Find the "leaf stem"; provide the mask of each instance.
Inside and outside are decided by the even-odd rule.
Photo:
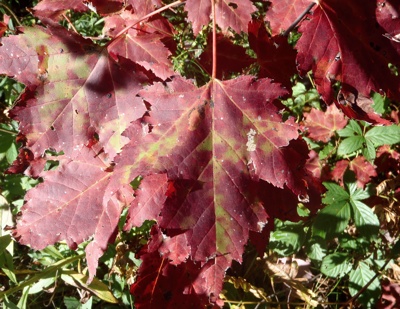
[[[212,48],[212,74],[211,78],[213,81],[216,77],[217,61],[217,48],[216,43],[217,45],[216,32],[216,22],[215,5],[215,1],[213,0],[212,3]]]
[[[12,135],[17,135],[17,133],[13,131],[1,128],[0,127],[0,132],[2,132]]]
[[[20,22],[18,18],[15,14],[6,4],[2,3],[0,3],[0,6],[4,7],[14,19],[17,23],[19,26],[23,26],[21,22]]]
[[[71,21],[67,16],[66,14],[62,14],[62,16],[66,19],[68,23],[71,27],[75,33],[79,34],[79,33]]]
[[[132,27],[137,24],[141,22],[170,8],[176,6],[185,2],[185,0],[177,0],[154,11],[146,15],[138,20],[135,20],[128,24],[128,26],[127,26],[116,35],[114,39],[119,37],[120,36]]]
[[[310,4],[305,10],[290,26],[283,34],[283,36],[287,36],[300,22],[310,11],[316,4],[315,2],[314,2]]]

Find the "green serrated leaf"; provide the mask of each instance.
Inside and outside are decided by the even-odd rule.
[[[338,155],[345,156],[343,155],[348,155],[362,148],[362,147],[365,142],[365,138],[362,136],[351,136],[346,138],[340,143],[337,151]]]
[[[307,243],[306,249],[307,255],[314,263],[318,263],[319,264],[326,255],[327,251],[326,245],[324,240],[320,238],[312,237]]]
[[[297,253],[301,247],[304,242],[305,238],[305,234],[302,220],[301,222],[294,222],[286,221],[279,227],[277,227],[275,231],[271,233],[270,240],[270,248],[280,255],[284,256],[288,256]]]
[[[367,264],[360,262],[357,268],[351,271],[349,275],[349,291],[351,296],[355,295],[375,276],[375,272],[371,270]],[[378,300],[381,292],[380,282],[377,276],[362,294],[358,297],[357,301],[365,308],[375,308],[376,301]]]
[[[365,143],[365,147],[364,147],[362,152],[364,157],[369,161],[373,161],[375,159],[376,155],[376,150],[374,145],[370,140],[366,139]]]
[[[354,221],[357,228],[360,233],[366,236],[370,237],[376,235],[378,232],[380,224],[379,220],[375,213],[373,213],[372,209],[365,204],[361,202],[353,199],[350,203],[352,207],[354,215]]]
[[[350,196],[342,187],[334,183],[329,182],[325,182],[322,184],[326,187],[327,191],[325,196],[322,201],[326,204],[332,204],[341,201],[348,201]]]
[[[371,196],[369,192],[366,190],[359,189],[356,183],[355,182],[353,183],[347,184],[348,188],[349,188],[350,196],[352,200],[363,200],[368,198]]]
[[[329,143],[324,146],[324,147],[318,154],[320,159],[322,160],[328,157],[334,152],[335,146],[333,144]]]
[[[365,134],[365,138],[373,143],[375,147],[385,145],[391,145],[395,144],[400,143],[400,127],[396,125],[391,125],[393,126],[376,126],[371,129]]]
[[[356,250],[359,244],[358,243],[356,239],[347,234],[343,234],[338,240],[341,248],[349,250]]]
[[[350,120],[347,126],[344,128],[338,131],[337,132],[339,136],[344,137],[350,137],[358,135],[361,136],[362,134],[362,130],[360,126],[356,121],[352,120]]]
[[[321,272],[325,275],[331,277],[338,277],[340,278],[346,275],[351,269],[352,265],[349,260],[349,255],[346,253],[335,252],[337,253],[330,254],[324,257],[322,261],[321,268]]]
[[[349,203],[343,200],[333,204],[329,204],[318,213],[312,226],[312,232],[313,236],[317,236],[325,239],[332,239],[334,236],[343,232],[347,225],[351,215],[351,209]]]

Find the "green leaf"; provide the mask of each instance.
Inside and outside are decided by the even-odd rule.
[[[109,303],[118,303],[118,300],[116,299],[108,288],[108,286],[98,279],[94,278],[90,284],[87,284],[88,276],[82,274],[75,271],[65,270],[61,275],[62,280],[71,285],[78,287],[83,288],[91,292],[98,297],[103,300]]]
[[[347,225],[351,215],[351,210],[350,206],[348,202],[343,200],[333,204],[329,204],[318,213],[315,219],[314,223],[312,227],[312,232],[313,236],[318,236],[324,239],[332,239],[334,236],[343,232]]]
[[[352,120],[350,120],[347,126],[337,132],[340,137],[349,137],[358,135],[361,136],[362,134],[362,130],[360,126],[356,121]]]
[[[351,206],[349,205],[350,197],[349,193],[345,191],[342,187],[334,183],[325,182],[324,185],[327,189],[325,196],[322,200],[327,206],[320,210],[316,217],[313,225],[312,226],[312,236],[318,236],[324,239],[326,238],[331,239],[336,235],[342,233],[345,228],[346,227],[351,216]]]
[[[390,101],[386,96],[382,96],[378,93],[373,93],[371,97],[374,102],[374,103],[372,106],[376,113],[381,114],[381,115],[386,113],[389,111],[389,107]]]
[[[372,236],[377,234],[379,229],[380,223],[378,218],[376,214],[372,210],[372,209],[365,204],[359,201],[352,200],[351,203],[354,215],[354,221],[357,228],[360,233],[366,236]]]
[[[363,262],[360,262],[357,268],[351,271],[349,275],[349,291],[351,296],[355,295],[375,276],[375,272],[371,270],[369,266]],[[381,291],[380,282],[377,276],[362,294],[357,299],[360,304],[365,308],[375,308],[376,301],[379,299]]]
[[[349,260],[349,254],[345,253],[336,252],[336,253],[331,254],[324,257],[322,261],[321,268],[321,272],[325,275],[331,277],[338,277],[340,278],[346,275],[351,269],[352,265]]]
[[[12,240],[11,236],[7,234],[8,235],[1,236],[0,239],[0,254],[5,250],[12,241]]]
[[[355,239],[348,234],[343,234],[338,240],[341,248],[352,251],[355,251],[359,245],[356,239]]]
[[[322,201],[326,204],[332,204],[336,203],[340,201],[348,201],[350,196],[342,187],[334,183],[329,182],[325,182],[322,184],[326,187],[327,191],[325,196]]]
[[[12,309],[22,309],[16,305],[10,301],[9,301],[7,297],[6,297],[3,302],[3,303],[5,307],[3,308]]]
[[[375,159],[376,155],[376,150],[374,145],[368,138],[365,142],[365,148],[363,148],[363,152],[362,152],[364,156],[367,160],[372,161]]]
[[[270,240],[270,248],[280,255],[284,256],[288,256],[297,253],[300,249],[305,239],[305,234],[303,225],[303,221],[297,222],[284,221],[279,227],[277,226],[275,231],[271,233]]]
[[[40,280],[31,286],[29,290],[29,294],[34,294],[38,293],[43,292],[43,290],[47,288],[55,282],[56,276],[55,276],[48,278],[44,278]]]
[[[74,309],[79,308],[81,304],[79,300],[73,297],[65,296],[64,299],[64,304],[67,309]]]
[[[29,309],[29,306],[28,308],[27,304],[30,288],[28,286],[24,288],[22,292],[22,295],[19,300],[18,305],[17,303],[18,308],[23,309]]]
[[[393,126],[376,126],[371,129],[365,134],[365,138],[373,143],[375,147],[385,145],[391,145],[395,144],[400,143],[400,127],[396,125],[391,125]]]
[[[11,254],[6,250],[4,250],[4,251],[0,253],[0,267],[10,280],[16,284],[18,284],[18,282],[16,276],[14,272],[13,258]]]
[[[297,214],[301,217],[308,217],[310,214],[310,210],[301,203],[299,205],[298,203],[297,210]]]
[[[327,250],[325,242],[323,239],[316,237],[311,237],[307,243],[306,249],[307,255],[314,263],[320,263],[325,256],[326,256]]]
[[[365,142],[365,138],[362,136],[352,136],[343,140],[339,145],[337,153],[342,156],[350,154],[362,148],[362,147]]]

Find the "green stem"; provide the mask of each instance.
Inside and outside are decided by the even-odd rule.
[[[82,254],[81,255],[75,256],[61,260],[49,267],[48,267],[39,273],[35,275],[29,279],[21,283],[17,286],[9,289],[0,293],[0,300],[4,298],[4,297],[12,294],[18,291],[23,289],[23,288],[31,285],[43,278],[48,278],[52,276],[54,276],[58,269],[62,268],[64,266],[72,263],[76,261],[85,257],[85,256],[86,255]]]
[[[9,130],[1,128],[0,127],[0,132],[2,132],[12,135],[17,135],[17,132],[16,132]]]

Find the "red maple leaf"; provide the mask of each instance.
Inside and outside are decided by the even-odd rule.
[[[280,0],[278,1],[274,0],[269,2],[273,3],[266,14],[266,19],[270,24],[272,30],[272,34],[275,35],[279,34],[283,31],[290,27],[293,22],[301,15],[310,3],[315,2],[311,0]]]
[[[357,185],[362,188],[364,188],[366,184],[370,182],[371,178],[377,176],[377,173],[374,166],[369,162],[362,156],[358,156],[351,161],[347,160],[343,160],[339,161],[335,164],[335,167],[332,172],[332,176],[334,180],[343,185],[343,180],[345,172],[349,169],[354,172],[357,180]]]
[[[240,261],[250,230],[259,231],[266,224],[267,216],[261,201],[257,196],[258,180],[263,179],[279,187],[287,186],[297,194],[304,192],[305,183],[299,180],[297,173],[298,167],[304,164],[307,152],[286,148],[291,140],[298,137],[297,126],[291,121],[283,122],[273,101],[276,96],[286,93],[280,87],[267,80],[254,81],[251,77],[246,76],[237,79],[223,82],[217,80],[197,89],[191,82],[178,78],[167,84],[156,84],[139,93],[150,103],[150,116],[133,124],[124,134],[132,140],[115,160],[114,174],[108,190],[117,191],[120,183],[126,183],[139,175],[146,177],[152,173],[167,173],[168,179],[173,180],[175,192],[166,199],[158,219],[160,227],[169,230],[181,230],[190,249],[191,260],[204,262],[216,256],[215,264],[207,271],[213,293],[217,293],[222,286],[222,277],[232,259]],[[167,249],[163,249],[173,253],[173,247]],[[170,241],[175,246],[177,242]]]
[[[225,32],[227,31],[229,27],[238,33],[247,31],[247,26],[251,19],[251,14],[257,10],[250,0],[222,0],[215,3],[215,17],[217,25]],[[210,0],[186,0],[185,8],[188,13],[188,18],[191,23],[192,21],[193,31],[196,36],[203,26],[207,26],[212,19],[212,5]]]
[[[286,37],[279,36],[271,37],[268,33],[264,24],[258,21],[252,21],[248,27],[250,47],[253,49],[257,56],[257,61],[260,66],[259,77],[267,77],[272,78],[275,82],[279,82],[289,89],[291,86],[290,79],[296,72],[296,64],[295,66],[296,52],[289,44]]]
[[[347,92],[351,92],[355,99],[359,97],[369,97],[371,91],[383,93],[392,98],[399,99],[399,80],[391,71],[388,66],[388,61],[396,66],[400,66],[400,44],[384,36],[388,33],[393,34],[400,29],[400,20],[397,16],[389,14],[386,8],[380,6],[378,1],[344,1],[328,0],[319,3],[310,18],[303,21],[299,29],[302,35],[296,46],[298,53],[297,59],[301,73],[305,74],[312,69],[317,89],[327,103],[334,101],[334,91],[331,85],[339,80],[345,88],[345,100],[347,96]]]
[[[208,304],[210,300],[207,291],[207,282],[203,273],[209,266],[210,262],[203,266],[190,260],[184,263],[177,265],[171,264],[167,257],[161,256],[158,251],[163,245],[163,236],[161,232],[156,226],[151,230],[152,238],[148,246],[144,247],[141,251],[138,256],[142,259],[142,263],[138,271],[138,278],[131,287],[131,292],[135,297],[135,307],[139,308],[202,308],[204,304]]]
[[[114,233],[118,223],[120,213],[122,209],[119,200],[124,200],[123,196],[124,192],[120,190],[117,197],[114,193],[107,202],[103,203],[103,193],[109,181],[110,173],[106,171],[108,166],[100,156],[95,156],[92,150],[84,147],[80,150],[79,155],[74,160],[58,157],[60,165],[57,170],[46,171],[45,181],[28,192],[25,197],[26,202],[21,210],[23,214],[18,223],[17,228],[14,232],[14,236],[23,244],[28,244],[37,249],[41,249],[58,241],[65,240],[71,248],[76,248],[77,245],[90,237],[94,237],[93,241],[86,248],[90,279],[94,276],[99,259],[106,249],[109,242],[113,241]]]
[[[134,94],[138,92],[146,78],[138,71],[134,65],[126,61],[115,62],[105,51],[96,47],[90,42],[70,33],[62,27],[48,25],[47,29],[42,27],[26,28],[23,35],[4,38],[0,51],[0,70],[28,86],[21,102],[11,113],[20,123],[20,130],[27,138],[27,145],[36,158],[41,157],[47,149],[53,149],[58,152],[63,151],[66,156],[73,158],[93,138],[93,134],[97,133],[102,146],[111,160],[128,140],[120,135],[128,126],[130,122],[141,117],[147,109],[139,98],[135,98]],[[55,60],[59,63],[68,63],[68,70],[62,65],[48,65]],[[125,80],[132,80],[128,85]]]
[[[309,113],[305,113],[305,127],[308,132],[308,136],[312,139],[317,141],[328,142],[337,130],[343,129],[347,124],[347,120],[344,116],[342,112],[334,105],[330,105],[325,112],[313,108]]]

